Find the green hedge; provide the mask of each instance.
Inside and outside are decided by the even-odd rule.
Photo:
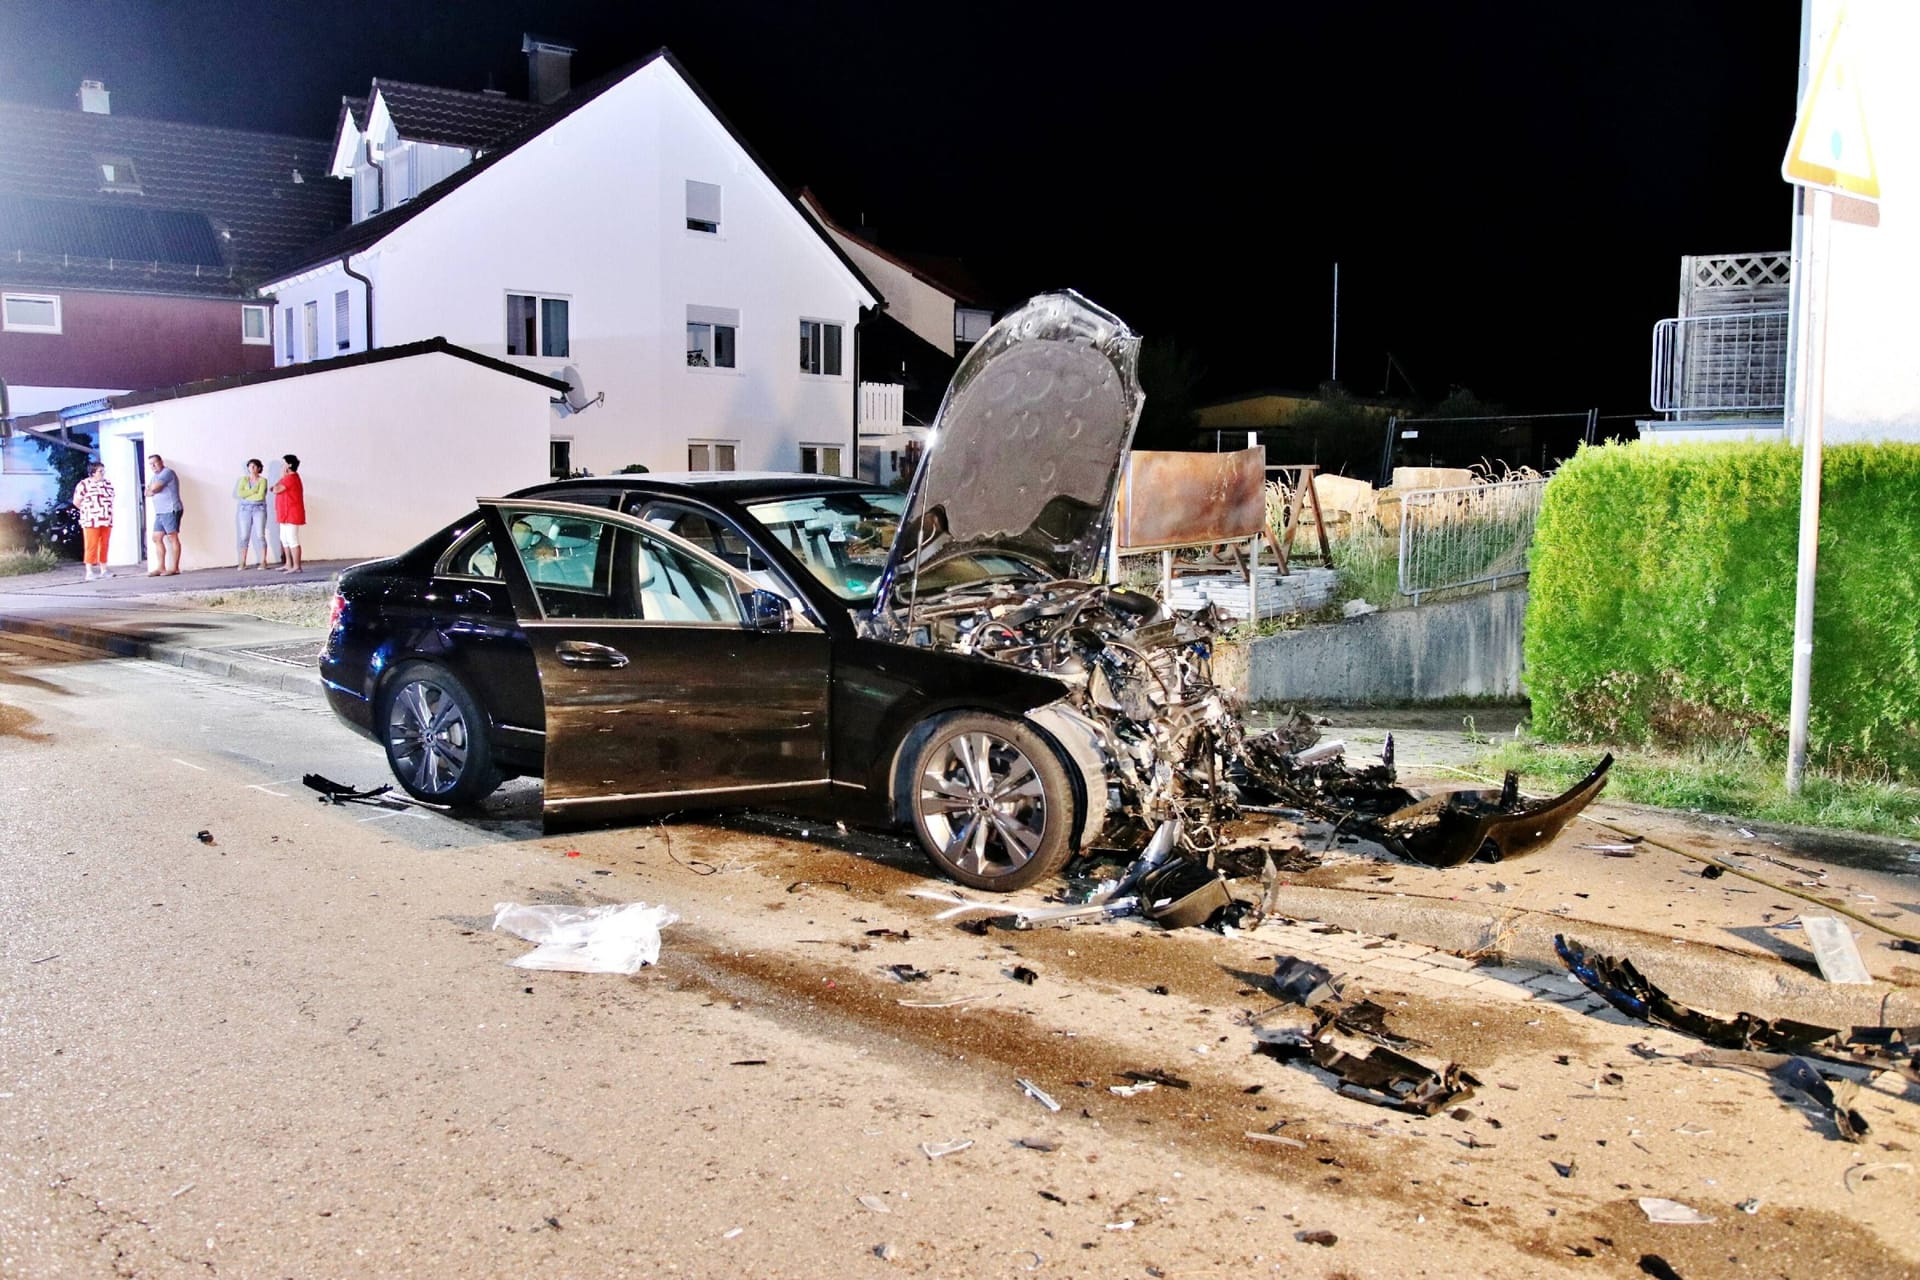
[[[1769,755],[1784,756],[1789,716],[1800,467],[1799,450],[1786,445],[1630,445],[1584,449],[1555,475],[1546,490],[1532,560],[1526,640],[1527,677],[1537,732],[1562,739],[1676,746],[1745,740]],[[1812,754],[1821,764],[1848,769],[1883,768],[1900,777],[1920,777],[1920,445],[1839,445],[1825,459],[1810,732]]]

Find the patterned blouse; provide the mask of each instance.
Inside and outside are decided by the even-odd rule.
[[[82,527],[111,527],[113,520],[114,488],[104,476],[90,476],[79,483],[74,491],[73,502],[80,512],[80,523]]]

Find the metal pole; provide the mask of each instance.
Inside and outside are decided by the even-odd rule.
[[[1330,381],[1337,384],[1338,340],[1339,286],[1339,265],[1336,260],[1333,264],[1332,346],[1332,357]]]
[[[1829,302],[1832,194],[1822,191],[1814,193],[1813,206],[1818,237],[1819,281],[1811,296],[1813,332],[1808,354],[1809,395],[1802,425],[1803,450],[1790,705],[1789,745],[1786,784],[1789,794],[1798,795],[1802,789],[1808,754],[1813,635],[1823,457],[1824,391]]]

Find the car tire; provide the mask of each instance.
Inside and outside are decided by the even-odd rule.
[[[457,807],[474,805],[497,789],[503,777],[494,761],[486,712],[460,679],[438,664],[415,662],[402,665],[385,685],[376,722],[393,775],[410,797],[429,803]]]
[[[1070,854],[1077,804],[1068,770],[1046,739],[1022,722],[986,713],[967,713],[940,720],[915,753],[907,780],[916,835],[934,862],[950,877],[969,887],[992,891],[1023,889],[1058,871]]]

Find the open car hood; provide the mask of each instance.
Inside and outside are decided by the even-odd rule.
[[[896,589],[914,597],[917,574],[954,557],[982,553],[1011,557],[1055,579],[1086,579],[1102,561],[1119,475],[1144,401],[1137,378],[1139,339],[1121,320],[1070,291],[1038,295],[1000,320],[961,361],[944,399],[918,472],[877,599],[888,600]]]

